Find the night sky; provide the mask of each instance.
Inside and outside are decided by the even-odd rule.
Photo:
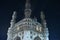
[[[31,17],[32,19],[35,15],[40,23],[40,13],[42,10],[45,14],[47,23],[48,30],[49,28],[49,32],[50,36],[49,34],[49,40],[59,40],[60,38],[59,39],[60,35],[60,1],[58,0],[31,0],[31,5],[32,13]],[[17,11],[17,20],[16,18],[17,22],[22,19],[24,18],[24,14],[25,4],[25,0],[0,0],[0,40],[7,40],[7,32],[10,25],[11,15],[12,17],[13,11]]]

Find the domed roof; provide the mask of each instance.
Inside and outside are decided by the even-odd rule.
[[[42,27],[41,24],[33,19],[29,18],[25,18],[16,23],[14,27],[13,28],[14,31],[17,32],[16,30],[22,31],[25,30],[36,30],[37,26],[38,28]],[[38,29],[37,28],[37,30],[38,30]]]
[[[38,26],[36,25],[41,26],[41,24],[33,19],[29,18],[25,18],[15,24],[15,26],[21,25],[20,26],[27,25],[30,26],[28,25],[33,26]]]

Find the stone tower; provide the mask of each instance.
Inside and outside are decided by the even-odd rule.
[[[30,16],[32,11],[31,8],[30,1],[28,0],[26,0],[25,8],[24,12],[25,16],[25,18],[16,23],[16,11],[13,12],[12,19],[10,23],[10,27],[8,29],[7,37],[8,35],[7,40],[49,40],[49,34],[47,26],[46,28],[46,23],[45,16],[42,10],[40,13],[41,13],[40,17],[41,15],[41,23],[38,22],[36,18],[32,18],[34,19],[30,18]]]

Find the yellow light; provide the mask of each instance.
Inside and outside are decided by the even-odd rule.
[[[39,29],[37,26],[36,28],[37,32]]]
[[[41,26],[39,31],[41,32],[42,31],[42,27]]]

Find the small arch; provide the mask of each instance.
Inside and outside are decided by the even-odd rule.
[[[18,36],[13,39],[15,40],[20,40],[22,39]]]
[[[38,36],[33,39],[35,40],[40,40],[42,39]]]

